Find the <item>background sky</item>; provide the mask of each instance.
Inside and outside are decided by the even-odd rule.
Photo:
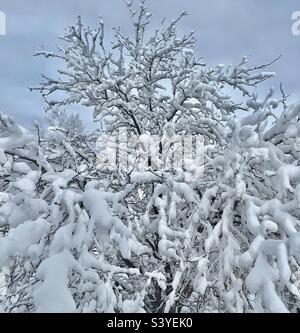
[[[182,20],[178,26],[179,31],[183,33],[193,30],[198,40],[195,55],[202,56],[208,65],[226,64],[235,64],[245,55],[251,55],[253,64],[260,64],[269,62],[281,54],[283,58],[271,67],[269,71],[276,71],[277,77],[264,83],[263,90],[273,86],[278,89],[279,83],[283,82],[286,92],[291,93],[291,102],[300,99],[300,68],[299,63],[300,57],[300,36],[294,36],[291,31],[292,22],[291,16],[294,11],[300,10],[300,1],[290,0],[184,0],[148,0],[148,7],[153,14],[153,21],[151,26],[153,30],[160,25],[161,20],[165,17],[169,19],[175,18],[182,10],[187,10],[189,15]],[[33,119],[45,124],[44,103],[38,92],[29,92],[28,87],[39,85],[41,73],[53,74],[58,65],[52,61],[33,56],[34,52],[44,46],[47,51],[54,50],[59,41],[57,37],[63,35],[65,28],[75,22],[77,15],[81,15],[85,23],[92,27],[96,27],[98,18],[103,16],[105,24],[106,38],[108,42],[112,39],[111,29],[115,26],[119,26],[130,34],[131,28],[126,6],[122,0],[0,0],[0,10],[6,14],[7,26],[7,36],[0,36],[0,110],[16,119],[19,123],[28,128],[32,125]],[[88,128],[92,127],[92,110],[84,109],[80,116]]]

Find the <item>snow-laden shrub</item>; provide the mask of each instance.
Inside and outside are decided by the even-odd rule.
[[[121,180],[96,170],[90,147],[82,147],[77,153],[71,147],[76,143],[45,139],[40,147],[32,136],[15,124],[9,117],[1,115],[1,139],[5,144],[1,150],[1,203],[0,212],[1,236],[0,240],[1,266],[6,277],[7,290],[2,305],[5,311],[157,311],[160,306],[162,311],[278,312],[297,311],[299,304],[299,190],[297,136],[291,136],[290,127],[295,125],[300,113],[299,105],[285,109],[282,116],[266,131],[266,120],[257,125],[257,113],[264,113],[264,108],[245,118],[230,121],[231,139],[224,153],[205,161],[206,172],[201,178],[188,182],[183,175],[166,172],[131,172],[129,179]],[[62,156],[67,154],[72,162],[62,169]]]
[[[4,138],[6,145],[1,151],[1,172],[3,181],[1,195],[0,222],[2,235],[0,240],[1,266],[6,277],[7,289],[3,306],[5,311],[83,311],[87,310],[112,311],[122,303],[114,279],[115,275],[121,286],[124,278],[129,289],[131,280],[139,286],[140,281],[134,278],[141,274],[138,268],[129,268],[118,266],[121,255],[125,258],[130,257],[132,251],[138,256],[147,253],[147,248],[137,240],[130,224],[125,225],[117,215],[125,213],[119,203],[130,189],[126,189],[122,192],[111,193],[93,172],[94,165],[89,160],[91,152],[87,146],[79,148],[79,137],[73,138],[76,144],[63,140],[61,135],[44,142],[39,147],[35,141],[18,145],[28,136],[9,117],[1,115],[1,133],[7,134]],[[13,147],[8,151],[6,146]]]
[[[296,105],[285,109],[279,118],[267,130],[267,115],[263,105],[249,116],[229,123],[232,129],[231,141],[222,158],[211,160],[208,164],[218,173],[214,183],[205,191],[200,203],[204,211],[200,219],[206,226],[201,236],[204,255],[201,259],[201,274],[199,290],[202,300],[210,311],[216,307],[223,312],[231,311],[278,312],[299,311],[299,246],[300,242],[299,223],[299,151],[297,135],[290,136],[290,128],[299,122],[300,106]],[[268,105],[271,102],[267,100],[263,103]]]

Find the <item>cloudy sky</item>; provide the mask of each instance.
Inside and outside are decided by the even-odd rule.
[[[193,29],[198,40],[196,54],[203,57],[209,65],[237,63],[244,55],[251,55],[254,64],[268,63],[277,56],[282,55],[282,59],[271,67],[277,73],[277,77],[266,83],[264,89],[270,86],[279,87],[279,82],[283,82],[287,92],[291,93],[291,102],[300,99],[300,71],[299,67],[300,43],[300,38],[293,35],[291,29],[292,23],[291,16],[294,11],[300,11],[300,2],[293,0],[276,1],[271,0],[148,0],[148,6],[153,14],[153,23],[151,27],[155,29],[164,17],[171,19],[175,17],[183,10],[187,10],[189,14],[178,26],[180,32],[187,32]],[[0,111],[15,117],[23,126],[30,127],[34,119],[44,123],[43,101],[37,92],[29,92],[28,87],[39,84],[41,73],[53,73],[58,65],[46,59],[34,57],[33,53],[43,45],[47,51],[54,50],[58,42],[57,37],[63,35],[64,28],[75,22],[77,15],[81,15],[85,23],[92,27],[97,25],[98,17],[104,17],[107,40],[111,39],[111,29],[115,26],[119,26],[129,33],[131,28],[125,4],[122,0],[50,0],[0,0],[0,11],[5,12],[7,24],[7,36],[0,36]],[[82,117],[87,126],[91,126],[92,114],[91,110],[84,110]]]

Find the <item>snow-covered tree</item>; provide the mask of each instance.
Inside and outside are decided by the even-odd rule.
[[[69,137],[74,137],[75,135],[82,134],[83,130],[83,124],[80,118],[78,113],[76,114],[71,113],[65,110],[55,109],[54,107],[54,109],[50,111],[50,113],[47,118],[49,123],[52,127],[61,129],[61,131],[65,132],[66,136]]]
[[[47,135],[33,135],[16,124],[10,117],[0,115],[0,266],[6,278],[7,290],[1,303],[4,311],[13,312],[298,312],[300,307],[300,235],[299,231],[300,217],[300,144],[299,105],[287,105],[287,98],[281,86],[282,97],[275,99],[273,87],[264,98],[258,96],[258,84],[274,76],[267,69],[270,64],[250,66],[247,56],[236,66],[209,66],[194,56],[195,34],[180,36],[176,26],[186,13],[167,24],[165,20],[153,34],[146,33],[151,21],[151,15],[142,0],[136,10],[131,2],[127,3],[134,29],[133,37],[124,35],[119,29],[115,29],[115,39],[111,49],[107,49],[104,37],[104,22],[95,30],[85,28],[80,18],[61,39],[65,43],[55,52],[39,51],[38,55],[62,60],[65,69],[58,70],[58,78],[46,77],[38,88],[47,104],[47,111],[52,112],[62,121],[54,123]],[[60,110],[75,103],[94,108],[94,120],[105,122],[105,133],[84,134],[80,131],[66,132],[69,122],[64,123],[67,114]],[[192,149],[200,135],[205,147],[192,156],[179,153],[178,138],[191,138]],[[118,146],[109,152],[117,157],[116,168],[108,168],[102,163],[108,140],[100,140],[104,134]],[[149,145],[154,135],[160,138],[149,150]],[[131,139],[124,142],[124,129]],[[235,117],[239,111],[245,111],[245,116]],[[166,147],[170,153],[166,162]],[[143,159],[147,162],[140,168]]]

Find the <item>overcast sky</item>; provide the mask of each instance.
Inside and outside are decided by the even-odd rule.
[[[148,0],[148,6],[153,14],[153,23],[151,28],[156,29],[164,17],[171,19],[175,17],[183,10],[187,10],[189,14],[177,27],[184,33],[194,29],[197,40],[196,54],[203,57],[209,65],[237,63],[244,55],[251,55],[254,64],[267,63],[279,55],[284,57],[272,67],[271,71],[277,72],[277,77],[265,84],[277,88],[281,80],[284,84],[286,91],[292,94],[291,102],[300,98],[300,71],[299,67],[300,53],[300,36],[294,36],[291,31],[292,22],[291,16],[294,11],[300,10],[300,1],[290,0],[278,1],[268,0]],[[54,50],[57,42],[57,37],[63,35],[64,28],[75,22],[77,15],[81,15],[85,23],[92,27],[96,26],[98,17],[102,16],[105,22],[106,36],[109,42],[112,27],[118,26],[129,32],[131,27],[126,7],[123,0],[0,0],[0,10],[6,14],[7,28],[7,36],[0,36],[0,111],[15,117],[19,123],[27,127],[31,126],[33,120],[44,122],[43,100],[37,92],[29,92],[28,87],[39,84],[41,73],[53,73],[57,65],[48,60],[33,57],[33,53],[43,45],[46,50]],[[92,118],[92,111],[86,110],[81,116],[86,124],[90,125]]]

